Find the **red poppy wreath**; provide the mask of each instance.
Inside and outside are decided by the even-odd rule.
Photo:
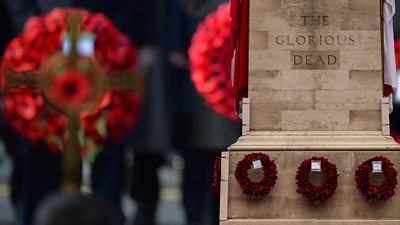
[[[329,162],[327,158],[321,157],[313,157],[303,161],[298,168],[296,175],[297,193],[302,194],[306,198],[311,201],[321,201],[326,200],[330,198],[334,195],[338,185],[338,178],[337,169],[335,164]],[[311,160],[319,160],[321,163],[321,172],[325,175],[325,179],[326,179],[324,183],[320,185],[315,185],[310,182],[311,164]]]
[[[392,162],[388,158],[381,156],[376,156],[360,164],[355,173],[355,179],[358,187],[363,195],[365,196],[366,200],[382,200],[386,201],[395,194],[395,188],[398,182],[397,177],[398,171],[394,167]],[[371,183],[369,177],[372,172],[373,168],[372,161],[382,161],[381,168],[383,174],[386,178],[382,184],[378,186]]]
[[[269,158],[269,156],[263,153],[252,153],[244,156],[242,160],[237,163],[236,169],[234,174],[236,179],[244,194],[252,196],[264,196],[269,194],[276,183],[277,179],[277,173],[278,175],[277,167],[274,161]],[[264,175],[261,180],[257,182],[250,179],[248,172],[248,170],[252,168],[253,164],[255,160],[260,160],[262,168]]]
[[[231,81],[231,62],[233,55],[232,40],[233,32],[229,17],[230,9],[229,3],[225,3],[220,6],[217,11],[213,12],[207,16],[203,22],[198,26],[197,30],[192,39],[191,46],[188,53],[190,62],[191,78],[199,94],[203,96],[208,105],[212,107],[215,111],[234,120],[238,119],[234,110],[233,89]]]
[[[220,192],[219,181],[220,183],[221,171],[220,172],[221,165],[221,157],[222,156],[218,155],[215,160],[213,168],[213,182],[210,186],[211,191],[217,196],[218,196]]]
[[[3,55],[1,79],[3,88],[4,117],[17,132],[34,142],[43,140],[47,143],[51,150],[60,151],[65,137],[67,118],[48,104],[49,100],[67,108],[72,107],[77,107],[94,98],[94,83],[89,80],[94,76],[99,77],[103,75],[111,80],[132,72],[137,64],[136,53],[127,36],[120,32],[105,15],[98,13],[92,13],[79,9],[63,9],[57,8],[45,15],[31,17],[25,24],[24,31],[9,43]],[[108,140],[122,140],[125,133],[131,129],[136,124],[140,102],[140,95],[136,93],[104,88],[98,89],[102,91],[93,103],[93,107],[80,114],[81,127],[80,132],[85,134],[86,138],[83,145],[82,154],[86,155]],[[94,59],[105,73],[95,73],[90,70],[93,60],[82,56],[77,63],[79,71],[66,69],[65,64],[58,60],[57,55],[63,55],[63,38],[68,28],[67,18],[72,15],[79,15],[81,19],[79,23],[80,33],[92,34],[94,38]],[[46,90],[47,96],[43,97],[44,89],[40,86],[32,88],[27,85],[12,86],[10,82],[16,79],[27,81],[34,80],[41,80],[37,83],[51,86]],[[52,81],[44,80],[46,70],[51,64]]]

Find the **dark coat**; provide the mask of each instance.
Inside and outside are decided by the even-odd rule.
[[[178,120],[178,127],[184,130],[177,132],[179,141],[186,142],[187,147],[190,148],[219,151],[223,150],[233,143],[240,136],[241,128],[241,124],[224,117],[215,112],[207,105],[202,97],[198,95],[190,79],[189,71],[179,71],[169,70],[167,76],[171,77],[171,82],[174,86],[175,93],[176,111],[180,117],[185,119]],[[191,43],[191,38],[196,30],[198,23],[204,18],[198,18],[197,15],[188,14],[183,8],[193,7],[196,0],[192,1],[188,0],[171,0],[166,8],[168,10],[167,15],[169,34],[166,38],[166,44],[168,51],[177,50],[187,50]],[[211,0],[207,1],[202,1],[204,4],[204,9],[207,8],[206,14],[216,9],[221,0]],[[196,6],[201,8],[201,4]],[[187,5],[181,4],[186,3]]]
[[[394,31],[395,39],[400,39],[400,2],[396,2],[396,7],[395,5],[396,11],[396,12],[394,16]]]
[[[226,2],[226,0],[180,0],[181,3],[185,12],[193,17],[200,19],[205,17],[209,12],[211,12],[216,9],[218,5],[224,2]]]

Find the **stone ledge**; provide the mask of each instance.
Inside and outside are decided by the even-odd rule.
[[[391,136],[384,136],[381,131],[309,131],[250,131],[249,135],[240,137],[237,142],[227,149],[231,151],[251,151],[266,150],[271,151],[294,150],[313,150],[356,151],[361,150],[359,151],[394,150],[400,150],[400,145],[396,143]]]
[[[400,224],[400,220],[254,220],[248,219],[250,220],[235,220],[221,221],[219,225],[396,225]]]

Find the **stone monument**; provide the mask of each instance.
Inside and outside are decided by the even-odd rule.
[[[244,102],[243,136],[222,155],[221,182],[221,204],[220,219],[222,225],[237,225],[241,224],[262,225],[284,224],[289,225],[306,224],[339,225],[373,225],[400,224],[400,192],[386,201],[368,202],[357,188],[354,175],[358,165],[376,155],[382,155],[390,159],[399,169],[400,161],[399,146],[389,135],[389,113],[388,102],[383,96],[381,9],[380,0],[250,0],[249,37],[249,99]],[[337,165],[339,177],[336,193],[332,198],[317,204],[309,201],[296,192],[297,185],[295,179],[297,168],[302,161],[313,156],[324,156]],[[263,152],[276,162],[278,170],[278,181],[268,196],[256,198],[245,195],[237,183],[234,174],[237,162],[250,152]]]

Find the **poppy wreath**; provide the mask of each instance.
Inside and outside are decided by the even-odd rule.
[[[382,200],[386,201],[395,194],[395,188],[398,182],[397,178],[398,172],[394,167],[393,163],[387,158],[382,156],[376,156],[359,165],[357,170],[355,172],[355,180],[359,189],[368,201],[373,200],[371,201],[378,200]],[[382,161],[382,173],[386,178],[384,182],[379,186],[372,184],[369,177],[373,170],[372,163],[374,161]]]
[[[218,155],[215,160],[214,162],[213,171],[213,182],[210,186],[211,191],[217,196],[219,195],[220,191],[220,185],[219,185],[221,174],[221,170],[220,172],[221,166],[221,157],[222,156]]]
[[[233,55],[233,30],[230,21],[230,7],[228,2],[220,5],[217,11],[210,13],[198,27],[196,32],[192,38],[191,45],[188,51],[191,75],[191,79],[197,91],[205,100],[207,104],[217,112],[229,118],[236,120],[238,119],[235,113],[234,109],[233,88],[231,80],[231,62]]]
[[[330,198],[334,195],[336,190],[338,186],[338,177],[337,168],[335,164],[329,162],[327,158],[321,157],[313,157],[303,161],[298,168],[296,175],[297,193],[302,194],[306,198],[311,201],[321,201],[326,200]],[[324,183],[320,185],[315,185],[310,182],[311,164],[312,160],[321,160],[321,172],[325,175],[325,179],[326,179]]]
[[[243,159],[237,163],[236,169],[234,174],[236,179],[244,194],[252,196],[264,196],[269,194],[276,183],[277,179],[277,173],[278,175],[277,167],[275,163],[269,156],[265,154],[260,152],[261,153],[253,153],[245,155]],[[264,174],[263,178],[259,182],[252,181],[249,177],[248,170],[252,168],[253,162],[255,160],[260,160],[262,165],[262,169]]]
[[[1,84],[3,88],[4,115],[7,122],[19,133],[34,142],[41,140],[47,143],[51,150],[57,152],[61,150],[65,136],[65,130],[67,119],[63,114],[48,105],[39,87],[34,88],[23,85],[10,88],[7,83],[9,78],[26,78],[26,80],[34,79],[42,74],[43,65],[49,62],[50,58],[62,52],[62,36],[67,30],[67,16],[79,14],[81,18],[80,25],[80,32],[92,33],[95,37],[94,48],[94,57],[99,63],[107,76],[124,76],[126,72],[130,73],[135,69],[137,62],[136,53],[127,36],[120,32],[104,14],[98,13],[93,13],[83,10],[70,8],[66,9],[56,8],[47,14],[31,17],[26,23],[23,31],[7,45],[2,60]],[[83,147],[82,152],[84,156],[96,149],[108,140],[122,140],[126,132],[133,128],[137,121],[140,102],[140,95],[134,92],[122,91],[108,89],[103,92],[90,110],[85,111],[80,115],[81,125]],[[79,105],[86,101],[93,91],[93,85],[77,71],[64,71],[62,79],[58,79],[54,84],[51,91],[53,97],[62,104],[67,103],[73,105]]]

